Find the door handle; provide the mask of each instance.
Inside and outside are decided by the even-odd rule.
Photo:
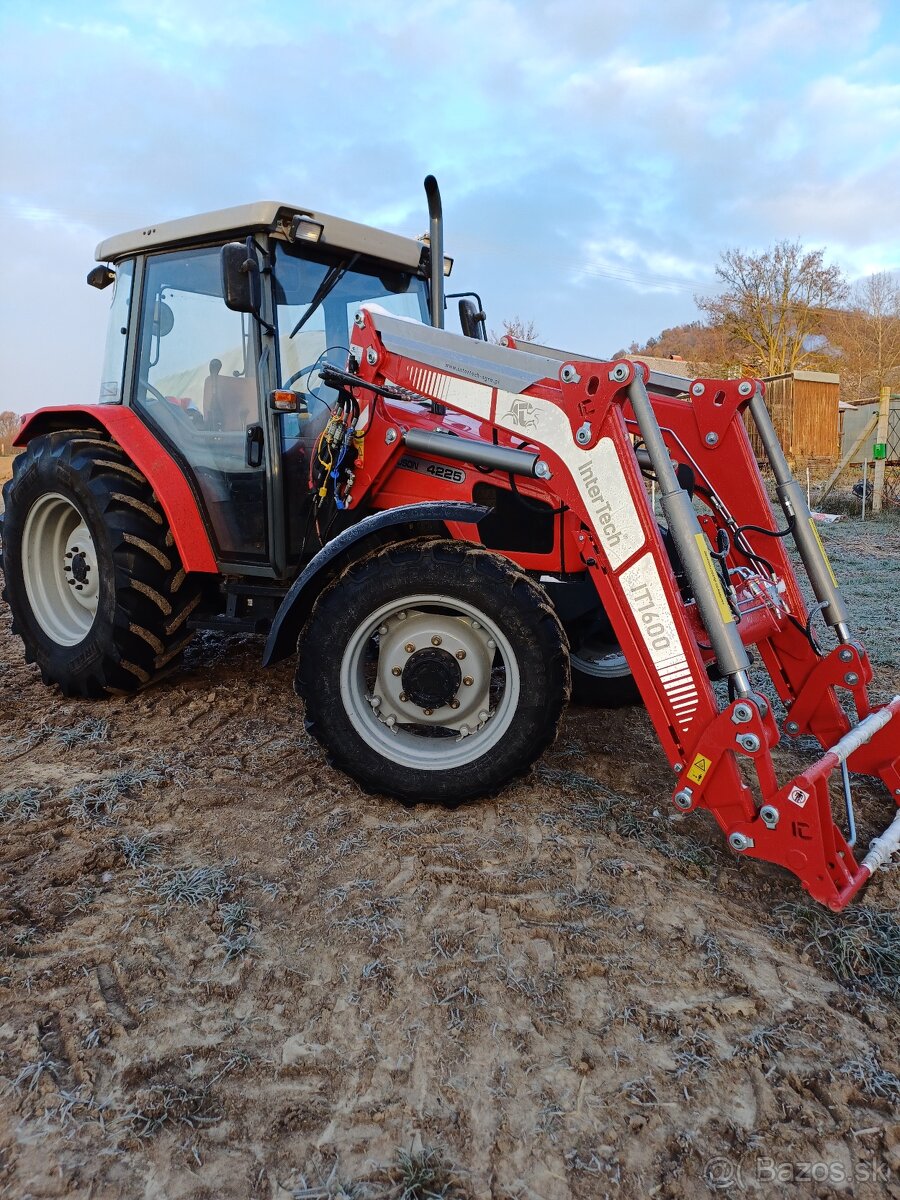
[[[262,424],[248,425],[246,431],[246,464],[251,468],[258,468],[262,465],[264,450],[264,433]]]

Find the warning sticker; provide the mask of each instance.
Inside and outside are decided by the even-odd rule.
[[[723,622],[728,623],[733,622],[733,615],[724,592],[722,584],[714,565],[703,533],[695,534],[695,539],[698,545],[708,578]]]
[[[794,786],[788,795],[788,799],[793,803],[799,807],[804,807],[811,794],[798,786]]]
[[[702,782],[711,764],[711,760],[702,754],[698,754],[695,758],[687,774],[689,779],[698,784]]]

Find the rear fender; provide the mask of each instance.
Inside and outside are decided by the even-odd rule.
[[[93,406],[66,406],[41,409],[27,416],[14,442],[15,446],[24,447],[34,437],[62,430],[106,431],[147,479],[165,513],[185,572],[218,573],[214,552],[195,497],[181,469],[166,449],[132,409],[119,405],[97,405]]]
[[[276,615],[264,649],[262,666],[269,666],[295,652],[299,635],[311,612],[316,599],[329,582],[352,562],[386,542],[420,534],[434,533],[447,535],[446,523],[476,524],[492,510],[486,506],[457,502],[425,502],[382,511],[365,518],[346,529],[318,552],[300,574],[284,598]]]

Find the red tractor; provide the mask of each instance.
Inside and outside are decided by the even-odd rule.
[[[900,813],[858,864],[849,772],[878,776],[900,803],[899,697],[878,708],[866,694],[873,674],[799,488],[777,442],[758,380],[686,380],[535,345],[488,345],[478,296],[460,297],[461,335],[443,330],[445,261],[439,194],[429,176],[430,236],[421,243],[287,204],[261,203],[154,226],[102,242],[89,283],[114,286],[100,403],[41,409],[25,421],[5,502],[3,565],[13,627],[47,683],[82,697],[137,690],[171,667],[197,628],[266,633],[265,664],[299,652],[296,683],[309,727],[335,763],[370,791],[454,803],[492,792],[531,765],[552,742],[572,684],[583,699],[608,704],[643,698],[676,776],[672,801],[678,810],[710,809],[736,853],[780,864],[796,874],[813,897],[840,909],[900,844]],[[814,734],[825,754],[794,779],[779,782],[770,753],[782,734]],[[756,424],[774,474],[784,527],[776,522],[745,430],[744,415]],[[817,600],[808,610],[785,549],[792,538]],[[840,769],[847,833],[834,820],[828,777]],[[753,646],[772,683],[768,698],[752,687],[748,649]],[[823,648],[812,629],[819,614],[834,644]],[[856,721],[847,718],[838,693],[851,697]]]

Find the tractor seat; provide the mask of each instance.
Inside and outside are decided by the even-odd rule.
[[[221,374],[221,360],[211,359],[209,366],[210,374],[204,382],[203,397],[203,407],[207,428],[216,431],[242,431],[257,418],[258,410],[256,379]]]

